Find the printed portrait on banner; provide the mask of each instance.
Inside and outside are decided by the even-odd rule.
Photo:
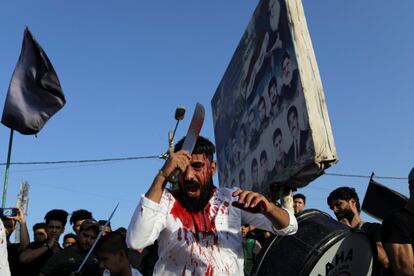
[[[271,183],[285,181],[308,163],[314,162],[315,152],[301,79],[289,25],[285,2],[277,0],[265,0],[260,2],[212,99],[213,118],[218,161],[220,185],[230,187],[236,186],[267,194]]]

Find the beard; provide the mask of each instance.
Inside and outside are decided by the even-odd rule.
[[[338,221],[340,221],[345,218],[346,219],[347,219],[350,224],[352,220],[355,215],[352,211],[353,210],[347,209],[345,210],[344,210],[335,214],[335,217],[336,215]]]
[[[190,212],[197,212],[202,210],[206,206],[212,195],[215,189],[215,185],[214,187],[213,182],[212,176],[208,181],[204,187],[201,186],[199,182],[195,181],[187,180],[189,181],[184,181],[183,185],[180,185],[179,199],[180,202],[183,207]],[[199,198],[188,197],[183,187],[194,187],[196,186],[200,187],[200,194]]]

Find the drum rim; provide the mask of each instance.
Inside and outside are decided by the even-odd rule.
[[[326,251],[340,240],[352,235],[351,231],[345,227],[334,231],[331,233],[320,242],[312,247],[312,251],[317,251],[324,252]],[[293,237],[291,236],[275,236],[264,251],[258,264],[254,266],[256,267],[254,273],[252,270],[251,275],[259,275],[260,270],[263,262],[269,251],[273,246],[277,246],[278,243],[286,237]],[[299,275],[308,275],[313,267],[319,260],[324,254],[316,254],[318,255],[311,254],[307,255],[304,263],[304,267],[300,271]],[[307,209],[300,213],[297,217],[298,223],[311,217],[315,214],[321,214],[329,218],[335,220],[329,214],[323,211],[316,209]],[[322,243],[328,239],[328,242],[324,244]]]

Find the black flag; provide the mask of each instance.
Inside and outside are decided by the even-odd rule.
[[[368,214],[378,219],[379,220],[383,220],[394,212],[404,207],[408,199],[403,195],[375,181],[371,178],[363,201],[361,209]]]
[[[9,87],[5,103],[1,122],[6,126],[23,134],[29,135],[38,133],[50,117],[52,116],[63,107],[66,101],[59,81],[56,73],[46,54],[41,47],[35,40],[26,26],[24,33],[23,43],[19,59],[12,77]]]

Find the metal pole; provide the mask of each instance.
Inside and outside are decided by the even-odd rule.
[[[2,201],[2,208],[4,208],[6,203],[7,188],[8,184],[9,172],[10,163],[12,146],[13,136],[13,129],[10,129],[10,136],[9,140],[8,153],[6,166],[4,183]]]
[[[102,229],[99,233],[97,237],[89,250],[86,256],[83,260],[77,271],[75,273],[76,275],[80,273],[83,267],[87,261],[89,257],[94,249],[97,243],[103,235],[103,231],[104,232],[106,227],[110,222],[113,216],[119,205],[119,201],[118,203],[115,207]]]

